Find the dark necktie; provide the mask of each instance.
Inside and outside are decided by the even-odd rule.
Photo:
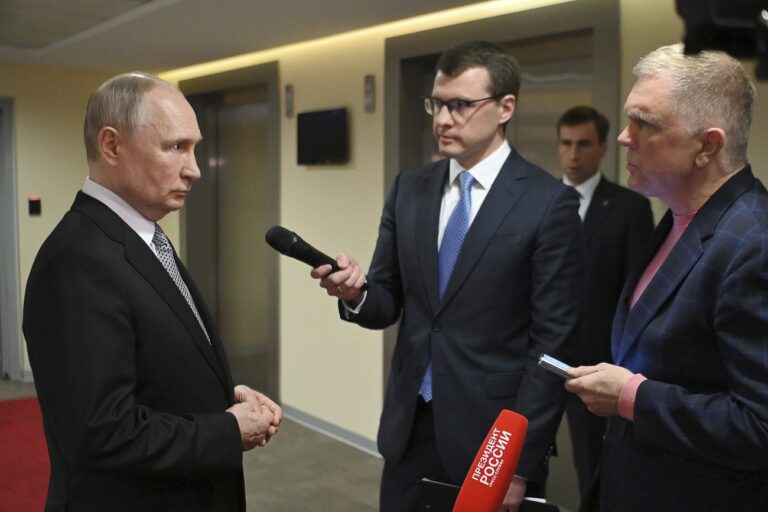
[[[180,274],[174,258],[173,250],[167,237],[158,224],[155,224],[155,232],[152,240],[158,255],[160,261],[182,294],[199,323],[210,344],[210,338],[188,289]]]
[[[474,179],[468,171],[462,171],[459,175],[461,186],[460,198],[449,219],[444,232],[438,255],[438,296],[441,300],[446,289],[469,227],[471,215],[471,190]],[[432,367],[430,362],[425,371],[419,392],[425,401],[429,402],[432,398]]]

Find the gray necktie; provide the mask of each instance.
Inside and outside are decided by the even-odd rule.
[[[174,258],[173,250],[167,237],[158,224],[155,224],[155,232],[152,240],[158,255],[160,261],[182,294],[194,314],[207,338],[210,344],[210,338],[188,289],[180,274]]]

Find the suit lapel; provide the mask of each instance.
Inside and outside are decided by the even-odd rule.
[[[613,199],[615,191],[609,182],[602,176],[595,190],[591,201],[585,216],[583,227],[584,227],[585,241],[588,243],[607,217],[613,206]]]
[[[635,305],[628,313],[623,335],[623,339],[618,352],[618,359],[619,365],[623,360],[624,356],[629,352],[645,328],[679,287],[703,253],[701,224],[694,225],[694,219],[677,242]]]
[[[486,196],[467,233],[461,250],[444,294],[436,312],[439,313],[457,292],[474,268],[502,222],[517,201],[525,187],[527,177],[526,168],[526,163],[518,153],[513,149],[500,171],[494,183]]]
[[[611,339],[613,360],[618,364],[618,357],[627,319],[629,314],[629,307],[633,293],[642,274],[660,247],[670,230],[672,223],[672,214],[668,211],[651,235],[650,239],[644,247],[644,251],[638,257],[628,276],[620,295],[612,326]]]
[[[418,196],[419,200],[416,213],[415,243],[418,248],[419,262],[425,292],[433,312],[437,310],[438,300],[438,272],[437,268],[438,260],[437,238],[438,236],[440,211],[445,184],[448,176],[449,160],[445,159],[435,168],[430,168],[424,179],[420,182]]]
[[[187,302],[162,264],[142,239],[113,212],[102,203],[81,192],[77,196],[73,208],[84,213],[101,227],[110,238],[124,246],[126,259],[148,283],[163,299],[185,327],[197,348],[210,365],[223,384],[227,386],[227,379],[212,348]],[[182,274],[189,286],[191,281],[185,269]],[[180,273],[183,267],[176,258]],[[202,303],[198,295],[195,300]]]
[[[678,289],[702,255],[708,239],[711,238],[720,220],[732,203],[750,187],[755,181],[748,166],[728,180],[701,208],[665,260],[633,308],[626,314],[623,327],[616,334],[620,334],[620,338],[613,337],[616,343],[614,354],[617,364],[621,364],[647,326]],[[626,286],[622,294],[620,308],[625,309],[640,276],[665,238],[672,226],[672,214],[668,212],[657,230],[664,236],[654,236],[652,246],[656,248],[649,257],[643,259],[644,263],[632,280],[634,286]]]

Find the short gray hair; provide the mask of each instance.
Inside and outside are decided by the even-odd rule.
[[[132,137],[143,120],[144,94],[153,88],[159,86],[177,89],[153,74],[136,71],[115,76],[105,82],[92,94],[87,103],[84,127],[84,140],[88,162],[94,162],[99,158],[98,135],[101,129],[107,126],[113,127],[128,137]]]
[[[659,48],[641,59],[632,71],[636,77],[653,76],[670,80],[669,108],[679,117],[690,133],[696,133],[711,126],[723,129],[727,135],[722,162],[730,167],[743,165],[747,160],[747,147],[753,112],[755,89],[742,65],[735,59],[720,51],[703,51],[696,55],[685,55],[682,43]]]

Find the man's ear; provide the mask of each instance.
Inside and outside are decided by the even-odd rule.
[[[99,132],[97,136],[97,145],[102,158],[111,166],[115,166],[119,164],[120,154],[119,148],[121,145],[123,140],[121,134],[115,129],[111,127],[103,127]]]
[[[516,104],[516,99],[515,95],[507,94],[499,100],[501,108],[501,116],[499,124],[503,124],[509,121],[513,115],[515,110]]]
[[[698,167],[704,167],[713,161],[717,159],[720,153],[724,148],[727,136],[723,130],[719,128],[711,128],[704,130],[701,136],[701,147],[694,157],[694,161]]]

